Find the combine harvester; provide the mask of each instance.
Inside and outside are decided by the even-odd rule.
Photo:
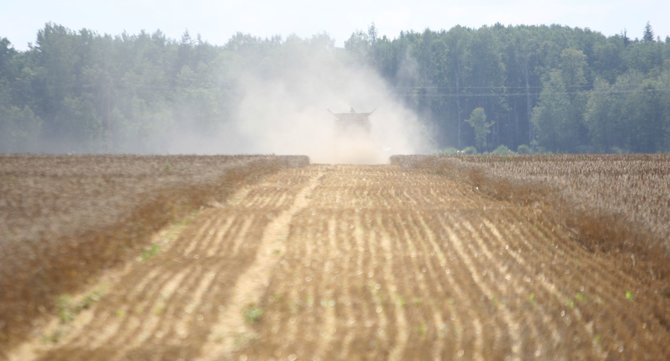
[[[371,131],[370,115],[374,113],[374,111],[365,113],[357,113],[352,106],[349,113],[335,113],[329,110],[336,118],[336,130],[339,135],[344,136],[353,134],[363,134],[369,136]]]
[[[356,112],[352,106],[349,112],[341,113],[335,113],[329,110],[335,119],[334,155],[337,163],[344,163],[367,164],[382,163],[386,161],[383,151],[379,145],[374,142],[372,135],[372,129],[370,117],[375,111],[367,112]]]

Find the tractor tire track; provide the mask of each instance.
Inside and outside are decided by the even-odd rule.
[[[634,274],[623,274],[614,257],[588,251],[572,238],[570,231],[544,217],[538,209],[486,197],[466,183],[433,174],[391,166],[316,166],[281,171],[242,188],[226,202],[201,211],[174,241],[162,245],[159,254],[137,262],[117,277],[99,302],[81,313],[66,327],[56,325],[44,331],[65,330],[57,342],[35,341],[14,359],[39,360],[329,360],[408,359],[443,360],[612,359],[639,360],[666,359],[670,354],[670,331],[664,321],[670,310],[669,302],[637,282]]]

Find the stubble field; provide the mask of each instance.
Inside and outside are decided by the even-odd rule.
[[[278,164],[261,176],[220,185],[225,194],[200,198],[204,207],[138,242],[145,249],[77,287],[58,291],[51,306],[4,356],[9,359],[70,360],[252,360],[461,359],[465,360],[586,359],[666,359],[670,353],[670,303],[664,242],[667,209],[659,208],[667,198],[668,158],[567,159],[545,159],[394,157],[391,165],[367,166]],[[639,215],[630,212],[626,182],[635,177],[642,179],[630,192],[650,196],[639,202],[658,210]],[[628,232],[608,234],[602,220],[624,221]],[[620,169],[628,165],[628,178],[602,171],[579,174],[573,169]],[[615,193],[591,177],[614,184],[625,183]],[[575,215],[592,215],[588,224],[575,219]],[[593,195],[602,202],[589,202],[580,192]],[[571,189],[563,180],[577,179]]]

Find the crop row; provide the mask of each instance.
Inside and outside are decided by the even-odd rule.
[[[152,234],[167,224],[209,203],[222,201],[243,182],[288,166],[300,166],[308,163],[307,157],[237,156],[0,156],[0,284],[0,349],[24,337],[41,314],[52,314],[58,294],[74,291],[94,275],[138,255]]]
[[[670,277],[670,183],[670,155],[562,155],[540,156],[392,156],[392,163],[404,167],[418,168],[465,180],[477,190],[495,198],[507,200],[535,207],[572,230],[574,238],[590,251],[605,253],[625,261],[628,272],[636,274],[655,286],[660,294],[670,297],[670,288],[666,285]]]

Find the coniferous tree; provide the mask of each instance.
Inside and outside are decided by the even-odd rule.
[[[400,101],[416,112],[434,131],[438,147],[482,146],[482,136],[468,123],[468,112],[480,106],[497,122],[488,129],[485,148],[492,149],[502,144],[513,148],[531,142],[553,151],[569,152],[589,150],[669,151],[670,143],[670,40],[657,41],[648,22],[641,40],[631,40],[625,33],[609,37],[589,30],[559,26],[494,26],[474,29],[458,26],[443,31],[403,32],[396,38],[383,37],[375,27],[352,34],[341,51],[328,36],[309,39],[275,37],[266,39],[238,33],[222,46],[210,45],[185,33],[180,40],[169,39],[162,32],[117,35],[101,35],[86,29],[74,31],[57,24],[46,24],[37,34],[37,42],[26,51],[17,51],[0,35],[0,148],[4,151],[151,152],[165,151],[168,137],[182,127],[196,130],[198,138],[217,133],[230,119],[240,95],[234,90],[238,69],[275,74],[296,57],[309,57],[324,51],[355,59],[377,70]]]
[[[654,34],[651,26],[649,22],[646,23],[643,35],[643,41],[646,42],[654,42],[655,38],[654,39]]]

